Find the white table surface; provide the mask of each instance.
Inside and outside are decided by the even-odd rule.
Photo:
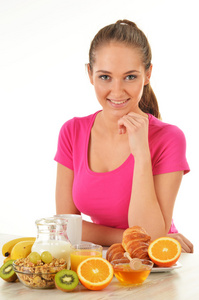
[[[8,299],[18,300],[16,299],[25,300],[38,300],[36,299],[49,300],[53,299],[60,300],[64,299],[76,300],[80,299],[91,300],[107,300],[111,299],[115,300],[130,299],[149,300],[147,299],[158,300],[195,300],[199,299],[199,253],[195,254],[182,254],[179,260],[183,267],[169,272],[159,273],[151,273],[147,279],[142,285],[136,286],[122,286],[114,277],[112,281],[104,290],[98,291],[89,291],[80,284],[78,286],[73,292],[65,293],[56,289],[41,290],[33,289],[24,286],[22,283],[18,282],[10,283],[6,282],[0,278],[0,300]],[[2,249],[2,245],[7,241],[16,237],[10,235],[0,234],[0,249]],[[4,257],[0,253],[0,262],[2,266]]]

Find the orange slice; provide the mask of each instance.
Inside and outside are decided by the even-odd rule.
[[[77,272],[80,282],[87,288],[91,290],[99,290],[103,289],[108,286],[108,285],[111,281],[113,277],[113,270],[112,266],[106,259],[99,257],[90,257],[83,261],[78,265]]]
[[[148,248],[148,254],[151,260],[157,265],[163,267],[170,267],[176,263],[180,256],[181,252],[181,245],[176,239],[168,237],[162,237],[157,239],[152,242],[151,243]]]

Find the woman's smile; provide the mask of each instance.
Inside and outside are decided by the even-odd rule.
[[[122,100],[118,100],[112,99],[107,98],[107,100],[111,103],[109,104],[116,108],[124,107],[130,99],[130,98]]]

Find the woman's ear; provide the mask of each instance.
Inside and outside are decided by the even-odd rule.
[[[151,64],[147,71],[146,72],[146,76],[144,84],[145,85],[149,84],[152,72],[153,65]]]
[[[87,65],[87,70],[91,84],[93,84],[93,75],[89,62]]]

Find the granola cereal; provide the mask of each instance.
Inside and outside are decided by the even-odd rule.
[[[42,289],[43,288],[53,288],[55,287],[54,278],[56,273],[61,270],[67,268],[67,264],[65,260],[63,259],[59,259],[53,258],[52,262],[48,264],[46,264],[40,260],[37,261],[37,264],[32,263],[29,259],[29,257],[25,258],[24,258],[16,260],[13,264],[13,268],[17,275],[20,281],[25,285],[32,288]]]

